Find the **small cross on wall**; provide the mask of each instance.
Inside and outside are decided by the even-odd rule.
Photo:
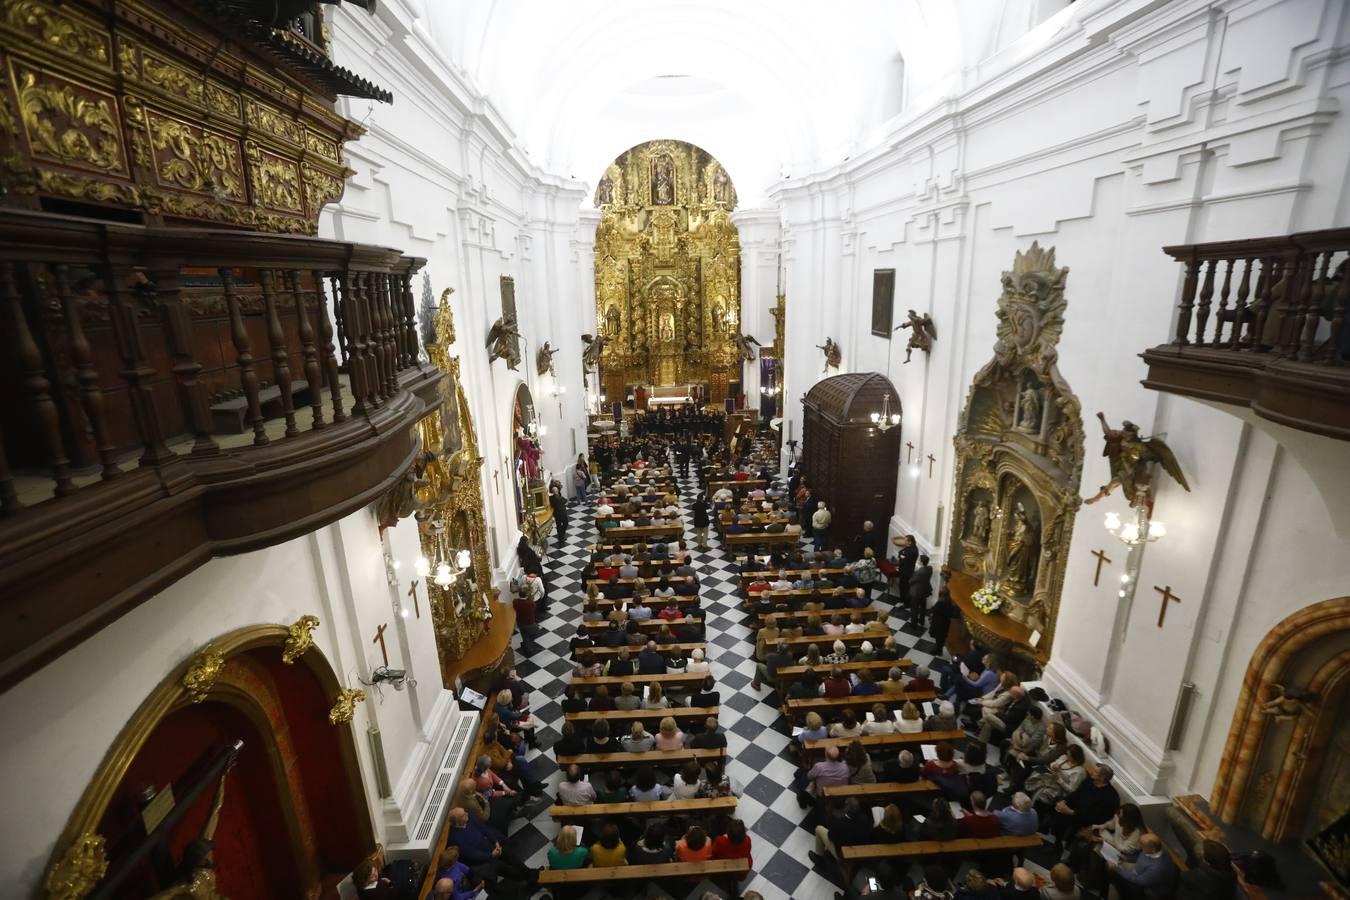
[[[906,464],[910,464],[912,461],[912,455],[915,448],[912,442],[906,442],[907,453]]]
[[[1096,571],[1094,577],[1094,586],[1098,586],[1103,563],[1112,563],[1113,561],[1105,555],[1104,550],[1097,549],[1090,552],[1097,558],[1097,562]]]
[[[384,633],[387,627],[387,623],[378,626],[376,635],[372,643],[378,643],[382,652],[383,664],[387,668],[389,663]]]
[[[933,475],[933,467],[936,460],[935,459],[934,455],[930,454],[927,457],[929,464],[929,468],[928,477],[931,479]]]
[[[420,604],[417,589],[420,583],[418,580],[413,580],[408,591],[408,595],[412,598],[414,605],[416,617],[420,620]]]
[[[1181,598],[1171,592],[1170,584],[1163,587],[1155,586],[1152,588],[1162,596],[1161,605],[1157,625],[1160,629],[1163,627],[1166,613],[1169,601],[1181,602]]]

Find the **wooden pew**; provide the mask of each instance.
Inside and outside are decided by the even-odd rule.
[[[618,526],[604,530],[603,534],[614,541],[637,540],[649,543],[656,538],[665,538],[669,540],[676,540],[684,535],[684,522],[671,525],[655,525],[622,527]]]
[[[678,649],[683,657],[688,657],[694,649],[702,649],[707,654],[707,645],[703,642],[696,642],[665,644],[658,645],[658,650],[668,657],[673,651]],[[590,649],[595,655],[596,659],[602,662],[617,658],[622,647],[595,647]],[[634,658],[644,647],[630,647],[629,651]]]
[[[905,670],[913,667],[914,663],[906,658],[897,660],[882,660],[844,663],[840,667],[846,674],[869,670],[880,676],[886,676],[892,666]],[[781,693],[790,682],[800,679],[810,667],[805,665],[781,666],[775,674],[776,686]],[[815,669],[823,678],[834,666],[827,664],[823,664]],[[884,677],[878,677],[877,681],[883,681]],[[868,698],[857,698],[862,701]]]
[[[649,674],[616,677],[602,676],[589,678],[573,677],[569,683],[583,693],[592,693],[596,687],[603,685],[610,689],[610,696],[617,696],[621,684],[625,682],[636,684],[660,683],[664,692],[671,689],[682,690],[693,690],[700,687],[707,673],[695,673],[681,672],[655,675]]]
[[[783,612],[759,613],[757,617],[761,625],[772,623],[781,627],[792,627],[798,625],[804,625],[810,613],[805,611],[798,610]],[[876,620],[884,612],[873,607],[865,607],[860,609],[840,610],[825,610],[819,613],[822,617],[822,621],[828,621],[829,617],[836,614],[841,615],[847,623],[850,620],[853,612],[860,612],[864,621]]]
[[[746,610],[753,609],[757,601],[767,596],[775,606],[787,604],[792,613],[810,614],[803,608],[807,602],[823,603],[837,591],[837,585],[826,588],[798,589],[775,591],[757,591],[753,601],[748,593],[739,605]],[[855,609],[860,611],[869,607],[847,607],[838,609],[822,609],[818,612],[827,619],[829,615],[839,614],[847,618]],[[845,589],[846,596],[850,589]]]
[[[672,630],[683,624],[688,624],[703,625],[703,617],[693,617],[687,616],[681,619],[669,621],[657,618],[640,621],[639,625],[641,632],[654,634],[659,631],[662,624],[667,624],[671,626]]]
[[[833,698],[791,699],[785,701],[784,713],[794,721],[801,721],[809,712],[816,712],[827,722],[834,721],[845,708],[853,708],[860,717],[874,705],[880,703],[891,709],[903,707],[907,702],[919,703],[936,699],[935,691],[922,691]]]
[[[842,752],[851,741],[860,740],[869,753],[898,752],[903,748],[916,747],[922,744],[935,744],[944,741],[955,743],[967,741],[969,737],[964,731],[958,730],[922,732],[903,734],[873,735],[856,738],[827,738],[805,741],[804,746],[803,760],[814,761],[824,757],[826,747],[837,746]]]
[[[555,760],[564,773],[569,766],[575,764],[584,772],[593,770],[633,768],[652,766],[677,770],[692,761],[724,760],[726,756],[725,748],[691,749],[671,751],[663,751],[592,753],[560,757]]]
[[[767,489],[768,483],[762,479],[751,478],[744,480],[711,480],[707,482],[706,491],[709,498],[719,490],[723,488],[728,488],[738,495],[756,489]]]
[[[840,578],[847,574],[847,570],[839,568],[822,568],[813,566],[808,568],[787,568],[782,570],[795,579],[805,572],[822,573],[826,579]],[[760,579],[771,582],[779,578],[780,570],[759,570],[761,571],[744,572],[739,575],[742,592],[751,583]]]
[[[747,532],[736,534],[727,534],[720,537],[723,545],[729,547],[739,547],[765,545],[795,545],[800,542],[801,532],[784,531],[775,533],[765,532]]]
[[[851,883],[855,867],[866,862],[884,860],[900,860],[904,869],[909,861],[927,860],[934,857],[975,857],[996,854],[1009,854],[1019,856],[1024,852],[1040,847],[1042,842],[1038,835],[1023,836],[1002,836],[995,838],[970,838],[945,841],[919,841],[890,844],[857,845],[841,848],[841,868],[845,875],[845,883]]]
[[[843,801],[849,798],[856,798],[865,806],[871,807],[880,806],[908,798],[939,792],[940,788],[934,783],[925,778],[918,781],[905,783],[893,782],[884,782],[830,786],[823,788],[822,799]]]
[[[556,821],[565,824],[610,816],[639,818],[677,816],[701,816],[708,817],[720,813],[730,814],[736,809],[737,797],[704,798],[684,800],[641,801],[618,803],[601,803],[578,806],[555,805],[549,808],[549,814]]]
[[[876,646],[883,644],[890,634],[862,634],[833,636],[829,635],[822,635],[779,638],[788,645],[790,653],[799,651],[804,654],[808,647],[813,643],[821,649],[822,653],[826,653],[835,641],[841,641],[849,648],[855,648],[865,642],[871,642]],[[825,662],[821,666],[829,666]]]
[[[745,859],[711,860],[698,863],[674,863],[631,865],[558,870],[546,869],[539,873],[538,885],[584,885],[607,884],[624,881],[658,881],[668,879],[678,879],[683,887],[688,889],[689,885],[703,879],[726,882],[734,885],[750,873],[750,861]]]
[[[574,723],[580,730],[588,731],[593,723],[603,719],[611,723],[611,736],[619,740],[630,731],[633,721],[640,721],[654,733],[662,718],[671,717],[681,726],[694,723],[701,727],[707,718],[720,716],[720,707],[697,707],[676,706],[662,710],[647,710],[641,709],[629,711],[619,710],[603,712],[584,711],[565,713],[565,720]]]
[[[672,598],[651,596],[649,595],[641,601],[642,605],[658,610],[667,606]],[[623,598],[619,601],[611,600],[603,597],[597,601],[598,608],[607,612],[613,609],[617,601],[630,605],[634,602],[633,598]],[[697,595],[676,595],[674,598],[677,606],[682,608],[699,604],[699,599]]]

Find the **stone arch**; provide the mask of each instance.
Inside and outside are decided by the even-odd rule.
[[[1299,838],[1326,755],[1327,744],[1350,683],[1350,597],[1341,597],[1306,606],[1278,623],[1256,647],[1245,674],[1210,801],[1211,807],[1222,820],[1249,825],[1271,840],[1281,842]],[[1269,702],[1283,692],[1311,695],[1310,701],[1289,704],[1290,716],[1278,716]]]

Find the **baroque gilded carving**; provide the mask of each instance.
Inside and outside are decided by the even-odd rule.
[[[208,647],[198,653],[182,678],[182,685],[191,703],[200,703],[207,699],[225,663],[224,656],[214,648]]]
[[[308,613],[299,619],[288,628],[288,636],[283,648],[282,659],[284,664],[291,665],[313,647],[314,641],[312,632],[320,623],[318,617]]]
[[[146,117],[156,175],[161,185],[209,193],[219,198],[244,202],[247,198],[243,181],[243,169],[239,146],[233,139],[187,123],[149,111]]]
[[[728,216],[735,203],[735,192],[722,166],[699,147],[678,141],[651,141],[628,150],[607,168],[595,195],[602,212],[595,250],[597,335],[589,345],[603,371],[630,384],[668,384],[705,380],[738,367],[744,357],[740,343],[739,238]]]
[[[349,723],[353,718],[356,704],[365,701],[366,695],[364,691],[359,689],[341,688],[328,715],[330,723],[335,725],[343,723]]]
[[[118,126],[114,112],[116,104],[111,95],[35,69],[20,63],[13,63],[13,68],[20,115],[33,156],[53,161],[83,166],[114,173],[125,172],[125,160]]]
[[[989,586],[996,586],[1004,599],[1002,611],[1030,632],[1041,631],[1042,638],[1034,650],[1025,642],[1012,649],[1028,657],[1050,653],[1074,516],[1081,503],[1078,494],[1084,450],[1084,435],[1079,402],[1057,369],[1057,344],[1063,328],[1066,301],[1064,287],[1068,269],[1055,266],[1054,250],[1034,244],[1016,255],[1013,268],[1003,273],[993,357],[973,378],[955,440],[956,455],[949,565]]]
[[[106,67],[109,61],[109,40],[96,25],[74,14],[68,9],[53,5],[49,0],[11,0],[5,14],[4,22],[7,26],[36,38],[48,47]]]
[[[89,894],[108,869],[104,838],[95,832],[87,832],[78,836],[49,871],[44,884],[48,900],[80,900]]]

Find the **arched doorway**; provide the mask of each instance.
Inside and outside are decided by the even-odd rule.
[[[1310,605],[1281,621],[1258,645],[1246,672],[1211,800],[1211,807],[1224,821],[1252,828],[1271,841],[1286,842],[1308,838],[1335,822],[1350,810],[1350,644],[1350,596]]]
[[[736,192],[726,169],[702,148],[677,140],[654,140],[632,147],[614,160],[601,179],[594,198],[603,215],[597,228],[595,252],[596,320],[603,342],[600,362],[602,391],[610,399],[698,395],[720,404],[741,382],[740,237],[729,216],[736,203]],[[705,385],[708,390],[677,390]]]
[[[144,898],[193,876],[195,843],[209,837],[216,891],[225,896],[268,898],[329,895],[339,880],[374,849],[374,838],[350,726],[328,718],[341,687],[330,666],[310,641],[305,620],[290,629],[279,625],[252,626],[223,636],[181,666],[148,697],[118,737],[78,805],[58,845],[54,872],[70,872],[73,860],[93,858],[99,865],[83,866],[88,891],[108,898]],[[287,663],[283,654],[292,649],[300,652]]]

